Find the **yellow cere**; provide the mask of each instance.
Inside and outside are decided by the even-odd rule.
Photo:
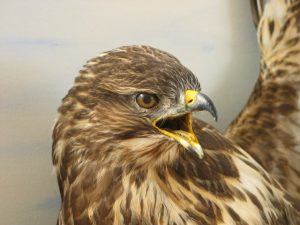
[[[198,91],[192,90],[186,90],[185,93],[185,103],[186,105],[190,105],[192,104],[196,101],[197,97]]]

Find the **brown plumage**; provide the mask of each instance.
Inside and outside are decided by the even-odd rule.
[[[300,201],[300,95],[300,0],[273,0],[269,1],[261,0],[251,0],[254,18],[254,21],[257,26],[258,40],[261,52],[260,75],[254,90],[247,104],[239,116],[228,128],[225,135],[251,154],[255,159],[259,161],[272,177],[277,179],[286,190],[294,197]]]
[[[89,61],[76,79],[73,87],[64,99],[59,111],[60,115],[53,132],[53,162],[56,170],[62,201],[58,219],[60,225],[80,224],[115,225],[135,224],[144,225],[174,225],[193,224],[212,225],[229,224],[273,225],[300,224],[299,207],[274,178],[295,197],[299,197],[299,136],[300,130],[299,99],[300,81],[299,70],[300,39],[299,35],[300,1],[273,0],[266,4],[263,0],[252,0],[252,7],[255,23],[258,27],[259,44],[262,50],[261,74],[255,89],[245,108],[237,119],[229,127],[224,136],[210,126],[192,117],[192,111],[207,110],[217,117],[213,104],[208,97],[200,93],[200,85],[196,77],[173,56],[165,52],[146,46],[134,46],[124,47],[104,53]],[[247,151],[265,167],[266,171],[250,156],[243,150]]]
[[[57,224],[64,225],[96,224],[101,225],[197,225],[221,225],[240,224],[263,225],[268,224],[275,225],[300,224],[300,217],[289,197],[284,191],[252,157],[213,128],[197,119],[189,122],[192,110],[208,110],[216,117],[215,111],[207,96],[199,94],[200,85],[195,76],[176,59],[168,53],[147,46],[129,46],[107,52],[89,61],[76,79],[73,87],[64,99],[59,111],[60,115],[53,132],[53,162],[56,170],[62,201]],[[148,109],[141,107],[137,100],[140,92],[155,97],[155,106]],[[144,105],[150,105],[150,96]],[[199,140],[202,150],[197,144]]]

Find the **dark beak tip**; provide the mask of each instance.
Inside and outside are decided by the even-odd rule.
[[[197,109],[208,111],[212,116],[217,123],[218,119],[218,114],[215,106],[212,100],[206,95],[202,93],[198,94],[198,100],[199,100]]]
[[[215,122],[218,122],[218,117],[217,114],[214,118]]]
[[[212,115],[214,121],[217,122],[218,122],[218,116],[216,112],[216,111],[212,112],[208,112]]]
[[[216,109],[214,105],[213,108],[212,113],[213,111],[212,115],[216,123],[217,121],[218,123],[218,114]]]

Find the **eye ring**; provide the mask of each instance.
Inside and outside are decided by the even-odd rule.
[[[140,93],[136,95],[136,101],[139,106],[143,108],[149,109],[154,107],[159,103],[159,99],[156,95],[152,94],[144,93]]]

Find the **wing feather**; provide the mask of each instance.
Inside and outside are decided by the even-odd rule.
[[[259,22],[262,15],[263,9],[265,2],[264,0],[250,0],[250,4],[252,13],[253,21],[255,25],[255,27],[257,27]]]
[[[233,140],[254,157],[295,197],[300,198],[300,98],[300,0],[252,0],[251,3],[253,13],[254,23],[258,25],[257,29],[258,41],[261,51],[260,74],[255,87],[246,105],[240,114],[230,125],[224,134],[232,140]]]

